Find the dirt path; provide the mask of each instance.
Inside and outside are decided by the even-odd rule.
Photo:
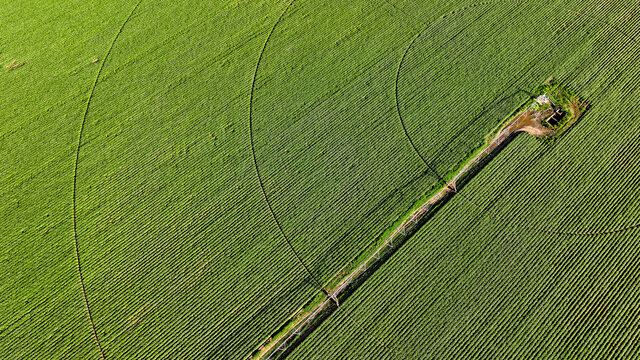
[[[286,351],[289,345],[301,334],[312,329],[314,320],[340,307],[339,297],[346,292],[351,284],[368,270],[382,262],[393,252],[394,248],[415,232],[426,218],[437,206],[442,204],[455,194],[469,176],[481,169],[486,162],[518,134],[523,132],[538,137],[545,137],[554,135],[555,131],[542,125],[541,120],[548,118],[554,114],[552,109],[537,111],[530,108],[520,113],[502,128],[490,142],[475,156],[466,163],[458,172],[455,177],[417,209],[412,212],[371,255],[356,268],[351,271],[339,281],[335,287],[329,290],[326,298],[311,310],[298,315],[297,319],[289,325],[289,330],[274,338],[264,345],[259,353],[252,357],[252,359],[271,359],[281,351]]]
[[[462,185],[461,180],[478,168],[480,163],[495,152],[504,146],[518,133],[524,132],[536,137],[542,138],[554,135],[555,131],[542,125],[541,121],[552,116],[554,112],[552,109],[537,111],[530,108],[518,114],[515,118],[505,125],[489,143],[473,158],[465,165],[449,183],[457,192],[457,187]]]

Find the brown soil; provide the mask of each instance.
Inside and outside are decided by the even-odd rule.
[[[404,232],[411,231],[429,211],[433,207],[446,199],[452,193],[457,193],[456,181],[459,177],[476,166],[480,159],[495,150],[504,142],[509,141],[516,133],[525,132],[537,137],[546,137],[555,134],[555,131],[542,125],[541,121],[550,117],[555,113],[553,109],[545,110],[527,110],[519,114],[494,137],[486,147],[486,152],[481,152],[459,171],[458,175],[442,189],[417,209],[412,212],[388,238],[392,239]],[[366,269],[363,265],[376,262],[375,253],[364,261],[362,265],[347,274],[341,273],[343,278],[324,301],[308,312],[303,314],[298,314],[298,318],[291,324],[291,330],[282,334],[276,339],[271,338],[261,346],[260,351],[253,359],[263,359],[280,341],[292,338],[293,329],[297,329],[305,322],[309,322],[315,317],[313,313],[318,314],[326,308],[330,302],[334,302],[339,307],[337,298],[347,287],[350,282],[363,273]],[[382,249],[390,244],[388,240],[377,249]]]
[[[554,111],[551,109],[540,111],[528,110],[517,117],[517,123],[513,133],[521,132],[525,132],[536,137],[547,137],[555,134],[555,131],[542,125],[541,121],[552,116]]]
[[[587,108],[588,104],[584,102],[580,102],[579,99],[572,99],[572,101],[569,105],[573,118],[579,118],[582,114]]]

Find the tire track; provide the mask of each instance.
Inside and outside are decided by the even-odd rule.
[[[271,215],[279,231],[286,243],[288,247],[298,262],[314,282],[321,292],[327,296],[323,304],[329,301],[334,303],[338,309],[342,309],[337,298],[328,290],[310,270],[293,246],[283,229],[281,224],[274,211],[266,192],[257,161],[257,157],[255,151],[255,142],[253,132],[253,103],[256,86],[258,72],[265,52],[269,42],[273,34],[287,12],[296,0],[291,0],[273,26],[266,39],[258,58],[252,80],[249,103],[249,130],[251,150],[255,171],[262,194]],[[394,350],[381,340],[365,328],[345,311],[347,318],[369,337],[374,339],[379,344],[396,356],[400,354]],[[274,354],[272,353],[269,358]]]
[[[582,236],[599,236],[619,233],[640,228],[640,223],[634,224],[614,229],[590,232],[565,231],[549,229],[522,223],[514,219],[505,217],[490,209],[482,206],[465,194],[456,191],[432,165],[427,160],[420,152],[408,132],[400,109],[399,100],[399,86],[400,72],[407,56],[417,41],[431,26],[428,26],[414,37],[402,57],[396,73],[395,86],[395,104],[397,115],[405,136],[413,150],[427,168],[437,177],[441,184],[452,190],[466,201],[483,212],[501,221],[516,227],[538,232],[557,235]],[[608,26],[631,41],[638,43],[638,41],[633,37],[605,21],[596,18],[578,11],[567,9],[563,9],[579,17],[583,16],[601,24]],[[472,5],[456,10],[452,11],[445,15],[452,14],[470,8],[485,5],[494,5],[504,3],[513,3],[505,1],[506,2],[485,2]],[[455,37],[461,33],[464,29],[453,36]],[[536,3],[534,2],[516,2],[519,3]]]
[[[78,167],[83,134],[91,102],[100,77],[106,62],[124,28],[143,0],[138,0],[137,2],[123,23],[114,37],[99,68],[89,94],[84,111],[79,133],[75,159],[73,184],[72,203],[72,208],[73,230],[77,268],[86,311],[94,340],[97,346],[102,360],[106,359],[105,354],[97,333],[87,294],[81,263],[80,251],[79,247],[77,227],[77,187]]]
[[[290,250],[299,263],[317,286],[322,292],[329,296],[329,292],[322,284],[319,280],[309,269],[293,246],[290,240],[284,231],[281,224],[274,211],[266,192],[259,168],[255,151],[255,144],[253,132],[253,103],[256,86],[257,75],[265,52],[268,44],[275,30],[293,4],[297,0],[291,0],[273,26],[266,39],[258,58],[252,80],[249,103],[249,130],[251,150],[254,166],[261,191],[270,213],[279,231]]]

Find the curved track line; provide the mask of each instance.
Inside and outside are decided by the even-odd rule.
[[[299,254],[292,245],[292,243],[286,235],[275,213],[266,193],[261,175],[259,169],[255,152],[255,145],[253,133],[253,102],[257,76],[264,53],[270,40],[278,25],[284,17],[288,10],[296,0],[291,0],[280,16],[277,20],[269,33],[261,51],[259,55],[252,80],[252,84],[250,93],[249,112],[249,130],[252,156],[254,165],[260,188],[270,213],[276,224],[280,233],[291,251],[297,260],[314,282],[321,290],[324,294],[329,295],[329,292],[313,274],[301,258]]]
[[[252,129],[252,115],[253,97],[255,88],[257,72],[267,45],[276,27],[295,0],[292,0],[284,11],[271,30],[260,54],[252,82],[252,86],[250,100],[250,108],[249,123],[252,152],[255,167],[263,195],[273,218],[290,248],[300,263],[305,269],[309,275],[313,276],[302,261],[286,236],[272,208],[265,191],[257,164]],[[433,21],[424,29],[416,35],[402,57],[396,74],[395,87],[395,94],[396,108],[405,136],[418,156],[431,172],[433,172],[440,181],[455,192],[455,189],[448,184],[444,179],[426,160],[418,150],[408,132],[404,123],[399,105],[399,100],[398,87],[400,70],[408,53],[418,38],[433,25]],[[328,301],[333,300],[338,310],[343,310],[346,317],[355,325],[368,336],[391,353],[402,358],[406,358],[404,354],[397,352],[375,335],[369,331],[342,308],[336,298],[332,295],[316,281],[323,291],[328,297],[323,304]],[[517,4],[532,3],[536,3],[533,1],[487,1],[479,3],[473,4],[457,9],[451,11],[442,15],[441,18],[466,9],[487,5],[491,5],[511,3]],[[590,235],[619,232],[633,228],[640,227],[640,224],[625,228],[599,233],[570,233],[574,235]],[[539,229],[531,226],[514,223],[518,226],[526,227],[535,230],[548,232],[558,234],[570,234],[551,230]],[[495,215],[495,216],[509,222],[508,219]],[[290,335],[284,342],[288,341],[293,335]],[[272,352],[269,359],[275,354]],[[461,196],[466,199],[464,195]]]
[[[598,236],[618,233],[635,229],[640,228],[640,223],[634,224],[611,230],[588,232],[564,231],[548,229],[521,223],[513,219],[502,216],[488,208],[482,206],[467,196],[458,192],[453,188],[449,184],[426,160],[419,151],[408,132],[400,109],[399,100],[399,83],[400,73],[406,57],[418,39],[433,25],[429,24],[426,28],[418,33],[413,39],[405,51],[402,57],[396,73],[395,86],[395,103],[399,121],[403,129],[406,138],[414,151],[424,164],[438,179],[441,183],[449,188],[475,207],[499,220],[507,223],[515,227],[524,228],[528,230],[544,233],[558,235],[581,236]],[[583,16],[592,20],[608,26],[631,41],[638,43],[636,39],[610,24],[604,21],[578,11],[564,9],[567,11],[576,14],[578,17]],[[483,5],[493,5],[501,3],[512,3],[511,2],[485,2],[472,5],[456,10],[450,12],[444,15],[451,14],[466,9]],[[525,2],[516,2],[520,4]]]
[[[115,35],[99,68],[88,98],[86,104],[80,128],[76,152],[74,168],[72,207],[73,229],[77,268],[78,273],[85,306],[94,339],[100,353],[102,359],[106,359],[103,349],[98,336],[89,303],[82,271],[78,238],[77,225],[77,188],[78,166],[83,134],[91,102],[101,74],[105,64],[118,38],[140,4],[143,0],[138,0],[136,4],[131,11]]]
[[[330,299],[334,302],[338,309],[342,309],[336,297],[326,288],[321,283],[312,273],[301,258],[286,235],[275,213],[267,195],[258,165],[255,150],[255,143],[253,133],[253,102],[258,71],[268,44],[275,30],[284,17],[284,16],[296,0],[291,0],[280,16],[274,24],[266,39],[258,58],[252,80],[249,104],[249,130],[251,149],[254,166],[262,194],[272,217],[278,228],[280,233],[291,251],[299,263],[321,291]],[[344,312],[347,318],[366,334],[380,345],[396,356],[400,356],[400,354],[394,350],[365,328],[345,311]],[[403,354],[401,358],[406,358]]]
[[[448,186],[449,186],[443,178],[426,160],[419,151],[416,146],[413,140],[409,134],[402,116],[399,103],[399,76],[401,69],[406,57],[410,50],[413,46],[417,39],[421,36],[423,32],[427,30],[430,26],[424,30],[420,32],[415,36],[406,50],[402,57],[396,73],[395,86],[395,105],[398,116],[405,136],[414,151],[421,160],[426,166],[438,179],[440,181]]]

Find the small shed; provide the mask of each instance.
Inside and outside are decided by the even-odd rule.
[[[545,94],[544,94],[537,97],[536,100],[538,103],[538,104],[542,105],[551,104],[551,101],[549,97]]]
[[[552,116],[548,119],[548,123],[552,126],[558,126],[561,119],[564,117],[565,113],[560,109],[555,109],[555,110]]]

